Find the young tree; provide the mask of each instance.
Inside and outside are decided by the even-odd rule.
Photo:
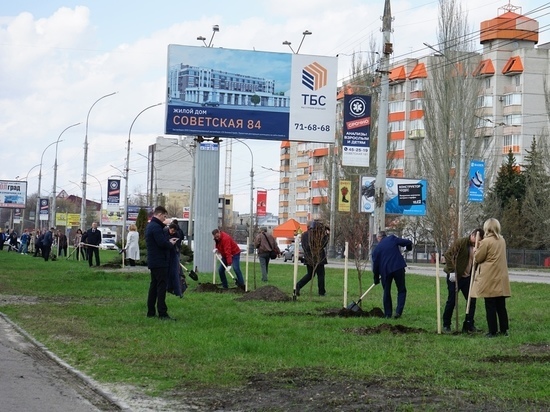
[[[425,138],[414,141],[415,151],[418,153],[415,174],[426,177],[430,183],[427,201],[428,214],[427,219],[433,231],[435,242],[439,249],[445,249],[451,241],[463,235],[463,228],[471,224],[464,221],[470,214],[465,200],[466,180],[462,160],[472,158],[479,153],[482,139],[471,139],[475,134],[475,114],[477,98],[480,93],[479,81],[471,76],[479,58],[474,52],[474,48],[466,16],[457,0],[439,0],[438,53],[430,58],[429,63],[428,78],[424,85],[424,116]],[[460,217],[464,218],[461,226]]]

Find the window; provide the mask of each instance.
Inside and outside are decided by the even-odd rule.
[[[522,116],[519,114],[511,114],[513,115],[508,115],[504,116],[504,123],[507,125],[520,125],[522,124],[521,119],[522,121]]]
[[[411,106],[410,110],[421,110],[423,109],[422,104],[422,99],[413,99],[415,100],[411,100]]]
[[[404,130],[405,121],[395,121],[389,123],[390,130],[391,132],[400,131]]]
[[[485,107],[492,107],[493,105],[493,96],[491,95],[481,95],[483,96],[478,96],[477,102],[477,106],[478,108]]]
[[[394,151],[399,150],[403,150],[404,142],[404,140],[391,140],[389,146],[389,150]]]
[[[518,135],[505,135],[504,138],[503,150],[503,154],[510,152],[508,151],[512,151],[512,153],[519,153],[520,151],[520,146],[519,144],[520,140],[520,136]]]
[[[411,81],[411,91],[419,91],[423,90],[423,79],[415,79]]]
[[[491,116],[486,116],[482,118],[477,116],[476,115],[475,121],[476,119],[476,128],[480,128],[493,127],[494,123],[493,117]]]
[[[512,76],[511,81],[512,79],[512,85],[515,86],[520,86],[521,84],[521,74],[517,74],[517,75]]]
[[[400,84],[395,84],[390,86],[390,88],[389,93],[392,94],[403,93],[403,83],[398,83]]]
[[[491,77],[488,77],[484,79],[485,87],[487,89],[489,89],[491,86]]]
[[[424,130],[424,120],[422,119],[415,119],[410,122],[410,129],[413,130]]]
[[[508,94],[504,96],[504,104],[505,106],[516,105],[521,105],[521,94],[517,93],[511,93],[513,94]]]
[[[405,106],[404,101],[394,101],[389,103],[389,112],[392,113],[397,112],[401,112],[405,111]]]

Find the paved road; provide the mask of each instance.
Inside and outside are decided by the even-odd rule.
[[[115,411],[131,411],[128,407],[117,400],[109,394],[103,391],[92,381],[57,358],[46,349],[13,323],[4,315],[0,313],[0,410],[14,412],[57,412],[61,411],[82,412]]]

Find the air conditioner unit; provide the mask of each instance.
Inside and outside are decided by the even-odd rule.
[[[409,135],[409,139],[413,140],[417,139],[421,139],[425,137],[425,130],[423,129],[416,129],[414,130],[410,130],[408,134]]]

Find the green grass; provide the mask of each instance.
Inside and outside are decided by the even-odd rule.
[[[407,301],[403,318],[396,320],[373,318],[344,318],[323,316],[326,311],[342,307],[343,269],[327,269],[327,297],[318,297],[316,282],[310,295],[308,283],[297,302],[236,301],[239,295],[195,292],[193,280],[183,299],[168,295],[167,300],[170,315],[177,318],[178,322],[166,322],[145,318],[149,273],[114,273],[88,268],[86,263],[63,259],[51,262],[1,251],[0,294],[39,298],[36,304],[5,304],[0,310],[69,363],[103,383],[118,382],[142,386],[154,394],[179,387],[200,388],[243,384],[249,375],[298,368],[309,370],[321,369],[327,374],[352,376],[359,379],[388,381],[441,393],[449,389],[463,391],[473,398],[495,399],[501,402],[538,402],[550,406],[548,379],[550,375],[550,312],[547,308],[550,285],[512,283],[512,298],[507,300],[511,329],[509,338],[486,339],[482,335],[436,335],[435,279],[407,273]],[[383,323],[424,329],[422,333],[362,335],[346,332],[347,328],[374,327]],[[292,264],[271,264],[270,269],[270,284],[292,295]],[[378,285],[363,301],[363,310],[381,307],[382,290]],[[348,302],[359,297],[356,275],[350,271]],[[478,301],[475,324],[486,330],[483,300]],[[116,252],[102,251],[102,263],[116,257]],[[200,273],[200,282],[211,282],[213,276]],[[367,287],[373,278],[368,273],[363,283]],[[255,269],[259,287],[260,272],[258,263]],[[442,283],[442,306],[447,297]],[[466,304],[461,300],[461,323]],[[539,353],[526,350],[539,347]],[[300,265],[300,277],[305,268]]]

